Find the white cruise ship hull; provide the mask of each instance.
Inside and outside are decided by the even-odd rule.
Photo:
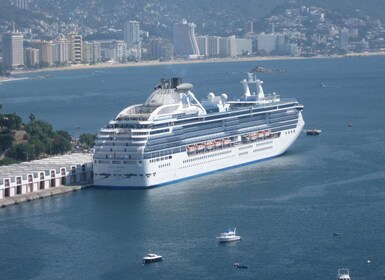
[[[112,174],[108,176],[102,175],[94,175],[94,185],[101,187],[124,188],[144,188],[155,187],[176,182],[203,175],[265,160],[273,158],[283,154],[295,141],[302,132],[304,125],[301,112],[298,114],[297,128],[281,131],[278,138],[269,137],[255,141],[251,141],[200,153],[192,154],[188,154],[187,151],[174,154],[171,156],[165,156],[158,161],[154,161],[149,159],[144,159],[141,163],[134,161],[130,164],[111,164],[102,164],[94,165],[94,174]]]
[[[193,87],[190,83],[182,83],[180,78],[163,79],[143,104],[132,105],[124,109],[99,132],[95,142],[93,159],[94,179],[94,186],[114,188],[146,188],[159,186],[206,174],[276,157],[286,152],[298,137],[304,126],[302,115],[303,106],[294,99],[282,99],[276,94],[265,95],[262,86],[262,82],[250,73],[247,80],[241,80],[245,94],[235,101],[227,101],[227,94],[217,96],[212,92],[208,94],[207,99],[199,102],[191,91]],[[257,91],[252,93],[248,85],[255,85]]]

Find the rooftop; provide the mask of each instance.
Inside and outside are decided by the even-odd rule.
[[[73,153],[67,155],[57,156],[28,162],[24,162],[19,164],[14,164],[6,166],[0,166],[0,179],[18,176],[22,174],[29,174],[46,170],[58,169],[62,167],[68,167],[73,166],[80,165],[92,162],[92,153]]]

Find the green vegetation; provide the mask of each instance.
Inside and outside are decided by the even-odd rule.
[[[92,134],[82,134],[81,136],[80,134],[79,140],[80,144],[86,147],[86,148],[90,148],[94,146],[96,137],[96,135]]]
[[[38,120],[32,113],[29,118],[29,123],[23,124],[21,117],[20,117],[15,114],[4,114],[0,113],[0,165],[4,165],[56,155],[68,153],[72,150],[72,139],[68,132],[64,131],[54,131],[51,125],[43,120]],[[79,141],[84,149],[88,149],[94,145],[95,135],[87,134],[82,134]],[[0,105],[0,111],[2,106]]]

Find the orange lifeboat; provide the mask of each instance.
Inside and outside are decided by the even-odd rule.
[[[215,147],[221,147],[222,143],[222,140],[216,140],[214,143]]]
[[[204,149],[204,145],[202,144],[197,144],[196,147],[197,152],[198,151],[202,151]]]
[[[265,130],[264,135],[265,137],[269,137],[270,135],[270,130]]]
[[[193,146],[188,146],[187,148],[187,152],[191,153],[194,152],[195,152],[196,148],[196,147],[192,145]]]
[[[258,136],[257,133],[253,132],[254,133],[250,133],[250,138],[252,141],[256,140]]]
[[[230,140],[226,138],[223,140],[223,144],[225,145],[229,145],[230,144]]]

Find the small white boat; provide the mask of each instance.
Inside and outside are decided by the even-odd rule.
[[[350,280],[349,270],[345,268],[341,268],[343,269],[338,269],[338,278],[336,279],[341,280]]]
[[[241,263],[234,263],[234,267],[239,268],[247,269],[248,267],[248,266],[240,264]]]
[[[151,253],[147,254],[143,259],[143,263],[149,263],[158,262],[162,261],[162,256]]]
[[[308,129],[310,130],[305,130],[306,134],[309,135],[319,135],[321,132],[321,130],[315,129]]]
[[[241,237],[237,235],[236,234],[236,229],[235,227],[233,231],[229,229],[228,231],[221,233],[219,237],[217,237],[217,240],[220,242],[226,242],[237,241],[241,239]]]

